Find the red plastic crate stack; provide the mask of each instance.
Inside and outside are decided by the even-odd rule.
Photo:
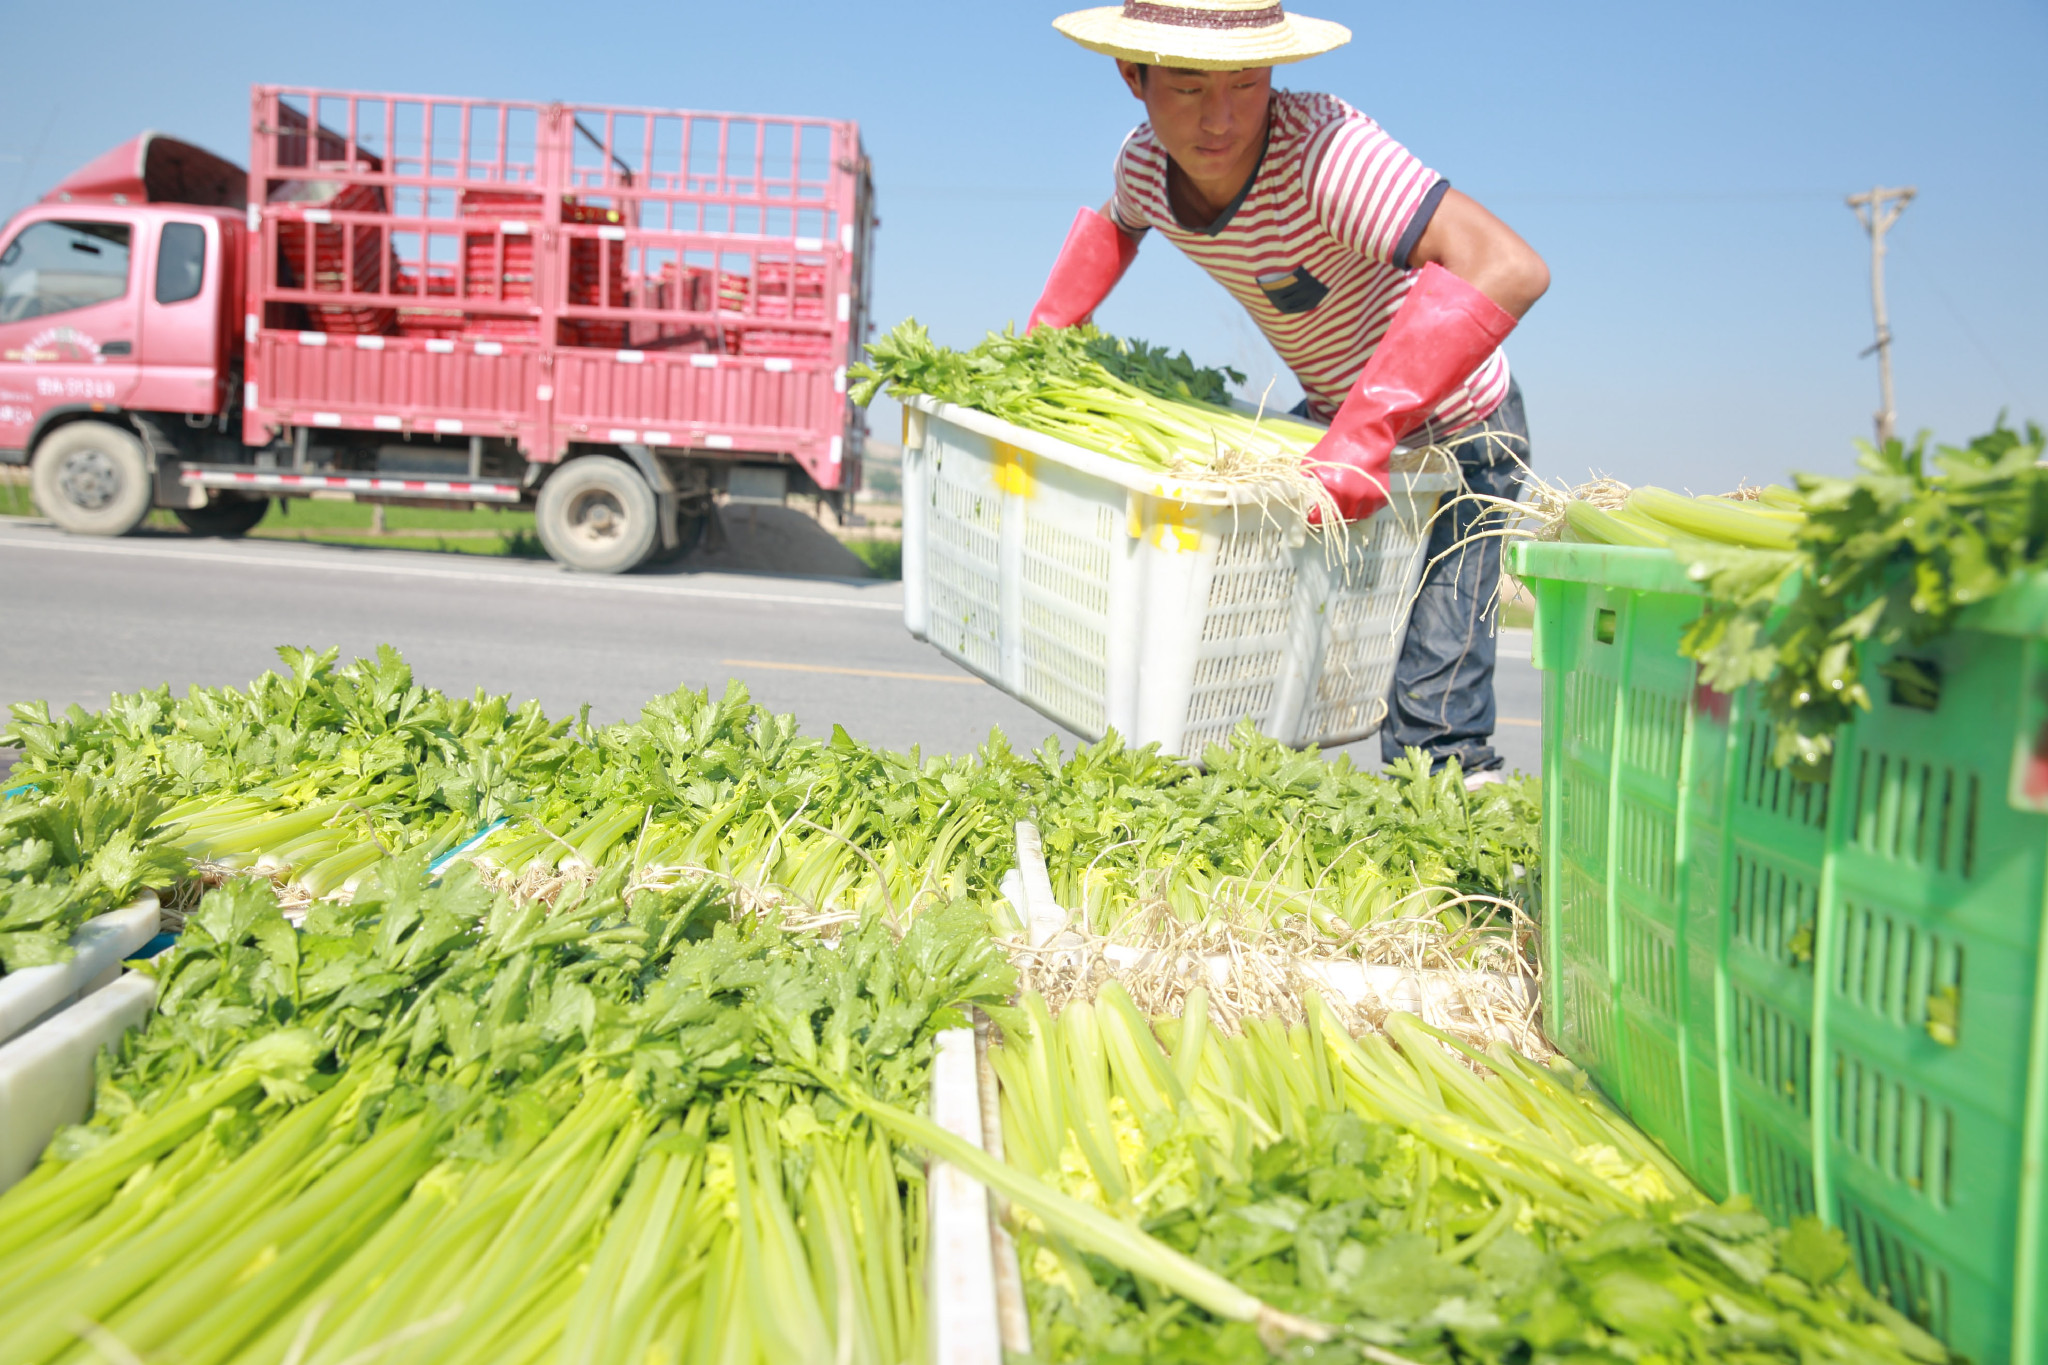
[[[532,303],[536,296],[535,234],[494,231],[464,233],[460,296],[467,300]],[[457,208],[462,217],[536,223],[542,219],[542,199],[538,194],[516,191],[471,189],[462,193]],[[533,317],[466,312],[459,333],[462,338],[528,340],[538,337],[537,322]]]
[[[792,263],[786,260],[762,259],[759,264],[758,291],[753,313],[758,318],[822,323],[827,317],[824,295],[825,269],[821,264]],[[830,354],[830,334],[772,328],[748,328],[729,337],[729,347],[738,355],[820,358]]]
[[[684,304],[693,311],[745,316],[752,312],[755,302],[754,279],[744,273],[693,266],[684,268]],[[741,355],[741,329],[722,316],[717,330],[703,339],[706,349]]]
[[[824,313],[824,291],[825,269],[822,264],[797,263],[793,268],[788,261],[765,258],[759,262],[759,298],[758,315],[766,317],[795,317],[808,320],[822,320]]]
[[[716,286],[720,311],[747,312],[753,291],[753,283],[747,275],[722,271],[718,274]]]
[[[754,328],[728,337],[729,353],[745,356],[764,357],[771,356],[804,359],[821,359],[830,355],[832,338],[826,334],[788,331],[780,329]]]
[[[537,296],[534,234],[495,230],[465,232],[459,273],[447,266],[428,265],[424,295],[497,303],[531,303]],[[405,335],[438,338],[531,340],[538,335],[534,317],[477,310],[418,308],[400,310],[398,329]],[[604,294],[612,307],[626,308],[628,294],[624,242],[575,238],[569,243],[567,300],[572,304],[597,305]],[[463,217],[539,224],[543,215],[540,195],[514,190],[473,190],[464,191],[457,209]],[[627,325],[621,321],[577,319],[562,322],[560,343],[618,348],[626,345]],[[563,206],[563,221],[581,224],[614,224],[620,219],[616,211],[566,200]],[[419,278],[408,272],[400,285],[405,292],[419,292]],[[600,261],[609,257],[610,289],[605,289]]]
[[[399,308],[396,327],[401,336],[453,340],[463,336],[466,316],[460,309]],[[420,274],[409,271],[400,271],[395,291],[406,295],[454,299],[459,293],[459,283],[454,266],[427,264],[423,290]]]
[[[578,237],[570,240],[568,258],[568,302],[574,305],[625,308],[628,304],[624,241]],[[617,349],[627,346],[628,323],[617,320],[570,319],[561,323],[561,343]],[[615,210],[565,200],[562,213],[565,223],[617,225],[621,215]],[[600,261],[609,269],[609,288],[605,288],[605,273]]]
[[[491,232],[465,232],[460,265],[422,262],[419,272],[407,271],[400,276],[399,292],[434,299],[531,300],[535,292],[532,235]],[[397,321],[399,333],[411,337],[446,340],[476,337],[534,338],[537,329],[532,317],[477,316],[461,308],[401,307]],[[537,223],[542,215],[540,195],[516,190],[471,190],[463,191],[457,206],[461,216]],[[497,245],[503,237],[505,257],[500,265]]]
[[[312,226],[311,279],[305,286],[316,292],[378,293],[385,234],[379,227],[356,225],[352,258],[345,261],[347,229],[341,224],[316,224]],[[391,332],[396,310],[375,306],[307,305],[308,322],[313,330],[339,334],[379,335]],[[278,222],[278,246],[282,264],[281,278],[301,277],[307,268],[306,244],[308,224],[297,219]],[[308,203],[304,207],[359,212],[382,212],[385,207],[380,189],[352,183],[324,202]]]
[[[464,234],[463,275],[463,296],[499,300],[533,300],[536,286],[533,233],[511,234],[494,231]],[[461,210],[465,217],[485,216],[516,222],[539,222],[542,208],[538,197],[472,192],[464,195]]]
[[[753,279],[748,276],[723,270],[716,272],[705,272],[705,287],[711,292],[710,309],[720,314],[748,314],[753,300]],[[722,320],[718,337],[726,354],[742,355],[743,329],[727,325]]]
[[[630,324],[627,345],[640,348],[695,350],[715,349],[705,328],[694,324],[679,324],[658,316],[667,313],[701,311],[701,271],[686,268],[673,259],[664,262],[652,276],[629,276],[627,282],[628,305],[645,316]]]
[[[678,264],[672,260],[664,263],[659,271],[651,276],[639,278],[632,282],[631,293],[634,307],[641,310],[668,311],[687,306],[694,297],[694,293],[686,293],[691,284],[681,274]]]

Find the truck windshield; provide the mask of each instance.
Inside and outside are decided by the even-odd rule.
[[[0,323],[23,321],[115,300],[127,294],[132,230],[128,225],[85,221],[45,221],[29,224],[0,253]]]

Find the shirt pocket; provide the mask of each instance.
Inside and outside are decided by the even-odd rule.
[[[1263,273],[1256,277],[1256,281],[1276,309],[1283,314],[1298,314],[1310,311],[1319,305],[1329,292],[1329,287],[1312,275],[1305,266],[1297,266],[1290,269]]]

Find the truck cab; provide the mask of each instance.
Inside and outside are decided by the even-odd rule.
[[[213,432],[216,444],[237,444],[227,423],[235,400],[235,330],[240,298],[245,178],[240,170],[194,146],[146,133],[85,167],[10,222],[0,237],[0,462],[23,463],[36,451],[36,501],[67,530],[118,535],[136,526],[155,502],[160,472],[176,487],[175,449],[165,449],[136,424],[174,422]]]

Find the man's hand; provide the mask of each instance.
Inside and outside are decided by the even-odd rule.
[[[1336,504],[1339,515],[1345,521],[1365,520],[1383,508],[1388,502],[1387,477],[1392,440],[1379,450],[1377,442],[1366,443],[1338,433],[1333,427],[1308,454],[1305,461]],[[1310,525],[1321,524],[1323,508],[1319,505],[1310,508]]]
[[[1441,266],[1430,263],[1419,272],[1401,306],[1349,393],[1327,432],[1306,457],[1306,463],[1331,494],[1347,521],[1368,516],[1386,505],[1390,455],[1396,443],[1422,425],[1430,414],[1489,357],[1516,325],[1516,319],[1475,288]]]
[[[1135,259],[1139,243],[1104,214],[1085,207],[1079,211],[1028,324],[1027,333],[1041,325],[1063,328],[1087,321]]]
[[[1437,406],[1485,360],[1549,286],[1549,271],[1542,258],[1506,225],[1469,197],[1450,189],[1437,208],[1409,259],[1421,272],[1326,435],[1307,458],[1347,520],[1368,517],[1385,505],[1389,458],[1395,444],[1418,427]]]

